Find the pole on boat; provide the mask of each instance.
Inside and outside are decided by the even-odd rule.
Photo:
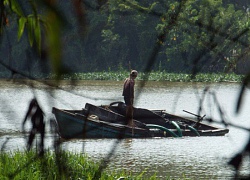
[[[202,116],[195,114],[185,110],[182,110],[187,113],[195,116],[198,117],[199,121],[203,120],[206,115]]]
[[[194,127],[204,119],[206,115],[202,116],[195,114],[185,110],[182,110],[187,113],[195,116],[198,117],[198,121],[192,126]]]

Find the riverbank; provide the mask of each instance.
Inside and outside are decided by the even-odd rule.
[[[90,160],[86,155],[78,153],[66,152],[65,151],[57,153],[51,152],[47,152],[40,158],[34,151],[28,152],[15,151],[15,152],[8,153],[4,152],[0,153],[0,167],[1,171],[0,175],[0,179],[97,179],[104,180],[125,179],[129,179],[138,180],[145,179],[155,180],[157,179],[155,175],[150,177],[143,177],[143,173],[136,175],[132,175],[127,172],[107,172],[101,168],[100,163]]]
[[[137,79],[138,80],[158,81],[181,82],[242,82],[244,75],[240,75],[233,73],[228,74],[224,73],[200,73],[194,76],[191,75],[193,74],[177,73],[168,73],[164,71],[154,71],[149,73],[139,72]],[[64,74],[59,77],[55,75],[51,74],[47,75],[34,75],[25,77],[17,76],[10,78],[7,77],[9,76],[4,76],[0,74],[0,78],[3,79],[20,79],[26,78],[31,79],[48,80],[55,80],[53,79],[62,80],[94,80],[117,81],[122,81],[129,76],[129,72],[125,71],[119,71],[115,72],[107,71],[109,72],[104,71],[103,72],[99,72],[79,73],[72,73]]]
[[[139,72],[137,79],[138,80],[160,81],[181,82],[241,82],[244,77],[244,75],[238,75],[233,73],[229,74],[219,73],[205,73],[197,74],[196,76],[192,76],[192,74],[175,73],[171,73],[163,72],[157,71],[159,72],[141,73]],[[75,73],[64,75],[63,74],[61,78],[65,80],[111,80],[120,81],[125,79],[129,74],[129,72],[93,72],[91,73]],[[54,79],[54,76],[50,76],[50,78]]]

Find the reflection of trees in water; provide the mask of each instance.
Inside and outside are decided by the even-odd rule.
[[[189,34],[194,34],[194,38],[190,42],[197,43],[191,58],[187,57],[191,63],[191,67],[192,77],[194,77],[205,68],[208,60],[211,66],[216,66],[219,62],[217,59],[225,60],[225,72],[235,71],[236,65],[249,60],[249,35],[249,23],[237,30],[233,26],[235,19],[231,18],[232,22],[228,24],[224,24],[226,27],[217,27],[218,20],[215,12],[209,12],[209,9],[203,8],[198,12],[195,8],[187,14],[187,10],[193,6],[199,7],[203,3],[211,7],[216,6],[214,1],[201,1],[195,5],[192,0],[184,0],[172,3],[169,7],[165,2],[160,0],[152,3],[150,8],[146,8],[141,5],[132,1],[125,0],[123,1],[116,1],[120,6],[128,9],[132,9],[132,12],[142,16],[147,14],[158,18],[162,20],[161,27],[158,26],[158,33],[155,42],[152,46],[151,53],[147,59],[142,63],[146,65],[142,71],[147,73],[146,79],[157,63],[157,59],[161,55],[163,47],[170,43],[168,38],[172,36],[172,48],[183,48],[182,56],[189,55],[185,50],[185,42],[189,45],[186,40],[176,46],[181,34],[178,34],[177,29],[181,27],[185,37]],[[56,75],[55,78],[60,79],[61,74],[69,72],[69,69],[64,68],[62,60],[62,38],[60,32],[63,28],[66,22],[62,14],[57,11],[56,1],[39,1],[43,7],[47,8],[48,11],[46,15],[47,21],[43,21],[39,14],[33,1],[28,1],[32,11],[32,15],[29,19],[25,19],[25,14],[22,10],[22,6],[19,6],[19,1],[10,1],[1,1],[0,7],[1,7],[0,23],[1,37],[6,37],[8,43],[6,56],[10,63],[6,63],[1,56],[0,63],[4,68],[8,69],[11,75],[11,79],[17,75],[28,79],[35,80],[35,77],[22,71],[22,68],[18,69],[13,66],[12,61],[13,57],[11,55],[12,47],[8,35],[5,31],[6,25],[11,25],[9,21],[9,13],[17,14],[19,21],[18,38],[21,38],[25,29],[28,31],[28,41],[33,48],[27,48],[27,62],[23,64],[31,69],[29,62],[32,62],[32,57],[38,55],[42,61],[37,62],[37,66],[42,68],[42,71],[48,72],[46,59],[50,59],[53,71]],[[73,0],[72,4],[76,13],[75,19],[79,25],[79,32],[83,38],[87,38],[85,33],[87,28],[86,15],[86,9],[90,9],[97,12],[103,8],[107,8],[107,1],[98,0],[93,2],[87,1],[79,1]],[[202,111],[202,103],[205,97],[209,95],[212,97],[221,116],[220,123],[226,126],[236,126],[231,123],[229,123],[225,117],[226,112],[221,109],[220,103],[214,94],[205,89],[203,94],[200,98],[200,107],[198,110],[198,116]],[[229,162],[235,169],[236,178],[243,158],[250,154],[250,137],[248,143],[244,147],[241,152],[237,153]],[[237,104],[236,113],[240,113],[240,111],[245,92],[250,83],[250,73],[244,77]],[[109,162],[116,148],[123,138],[122,137],[115,142],[110,152],[102,162],[96,176],[98,178]],[[51,90],[51,95],[53,98],[53,89],[59,88],[60,82],[56,85],[45,83]],[[132,15],[128,11],[118,12],[116,8],[117,14],[124,17]],[[106,39],[110,37],[119,38],[119,36],[110,34],[108,31],[104,34]],[[55,149],[59,151],[61,143],[56,138],[55,143]],[[140,84],[139,96],[147,81],[143,80]],[[249,7],[244,7],[246,10],[246,18],[249,18]],[[219,13],[227,13],[230,15],[229,9],[225,9]],[[12,8],[7,9],[7,3],[12,3]],[[185,28],[185,24],[192,27],[193,29]],[[34,24],[28,28],[25,23]],[[33,88],[33,84],[29,82],[26,84]],[[8,138],[2,146],[2,151],[8,140]],[[167,13],[161,8],[168,7]],[[207,33],[205,37],[198,32]],[[249,133],[249,129],[242,127],[236,127],[247,130]],[[173,56],[173,52],[169,52],[168,56]],[[59,166],[64,164],[62,162],[58,162]],[[200,17],[193,15],[200,13]],[[43,30],[41,25],[46,25]],[[91,99],[95,99],[95,97],[87,97]],[[215,120],[209,119],[210,123]],[[110,3],[117,4],[110,0]],[[74,86],[74,80],[71,85]],[[177,58],[179,54],[175,54]],[[148,5],[146,0],[145,5]],[[239,8],[239,3],[236,7]]]

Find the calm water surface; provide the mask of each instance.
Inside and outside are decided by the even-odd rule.
[[[172,178],[182,178],[184,173],[186,178],[199,179],[231,179],[233,176],[232,168],[227,165],[228,160],[235,154],[242,149],[249,135],[246,131],[230,126],[230,132],[226,136],[220,137],[194,137],[172,138],[136,139],[127,139],[120,141],[113,139],[99,139],[75,140],[63,143],[63,148],[73,152],[86,153],[95,160],[100,160],[106,157],[112,148],[116,147],[108,167],[111,170],[120,170],[125,169],[136,173],[144,171],[146,175],[152,175],[156,172],[158,177],[162,179],[170,174]],[[1,99],[0,110],[0,146],[5,145],[3,150],[7,151],[20,150],[24,150],[26,140],[24,136],[21,132],[21,124],[26,112],[28,105],[30,99],[36,96],[46,115],[46,121],[53,117],[50,109],[54,106],[59,108],[72,109],[80,109],[84,107],[85,103],[92,103],[96,105],[103,105],[115,101],[122,101],[121,91],[123,82],[91,81],[82,81],[76,85],[72,86],[64,82],[60,85],[60,89],[54,90],[43,84],[37,83],[33,89],[23,83],[2,80],[0,86],[0,95]],[[235,114],[235,105],[237,101],[240,85],[236,83],[207,84],[201,83],[196,84],[188,83],[150,82],[146,84],[144,88],[140,88],[140,83],[137,81],[135,107],[154,109],[164,109],[171,113],[183,116],[193,117],[182,110],[186,110],[195,113],[197,113],[201,96],[205,87],[210,86],[209,90],[215,92],[217,98],[229,122],[241,126],[250,128],[250,116],[249,112],[250,104],[250,96],[248,91],[246,93],[243,105],[239,115]],[[214,119],[220,120],[217,105],[208,94],[203,103],[203,114]],[[250,167],[249,159],[245,160],[241,169],[241,174],[247,174]],[[46,139],[46,147],[52,149],[53,135],[48,132]],[[222,127],[224,127],[220,124],[213,124]],[[28,122],[26,128],[30,128]]]

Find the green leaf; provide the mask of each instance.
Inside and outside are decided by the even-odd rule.
[[[16,0],[10,0],[11,8],[11,10],[17,14],[19,16],[24,16],[24,14],[19,4]]]
[[[23,34],[25,25],[27,21],[28,20],[24,17],[20,17],[22,18],[19,18],[18,25],[18,41],[19,41]]]
[[[35,40],[37,44],[37,47],[40,54],[41,51],[41,29],[40,25],[39,20],[36,20],[35,24],[34,29]]]
[[[33,46],[34,36],[34,23],[35,25],[34,21],[35,21],[33,17],[31,16],[29,17],[28,18],[28,23],[27,27],[28,33],[28,37],[30,45],[31,46]]]
[[[60,76],[62,71],[61,66],[61,41],[60,37],[61,27],[61,22],[56,15],[52,12],[51,12],[47,15],[46,20],[46,27],[45,25],[47,32],[46,30],[48,40],[49,54],[52,64],[53,71],[58,75],[56,76]]]

